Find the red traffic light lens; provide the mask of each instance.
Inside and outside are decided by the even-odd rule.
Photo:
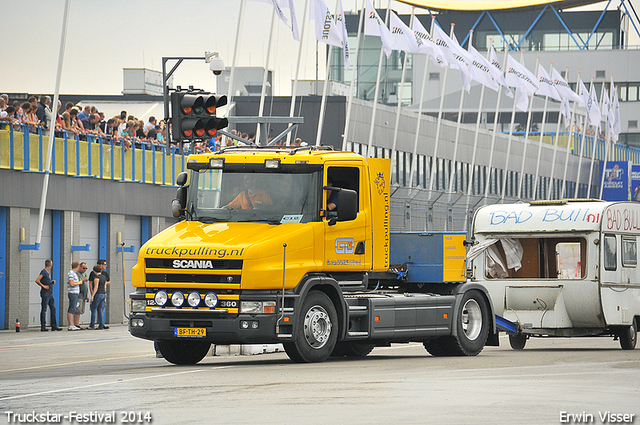
[[[192,131],[190,128],[189,130],[185,130],[183,131],[183,135],[186,137],[191,137],[192,133]]]

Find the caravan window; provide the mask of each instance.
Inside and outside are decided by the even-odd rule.
[[[603,248],[604,252],[604,266],[605,270],[610,271],[615,271],[617,268],[617,256],[616,235],[605,235]]]
[[[635,237],[623,237],[622,242],[623,258],[622,256],[623,267],[635,267],[637,264],[637,243]]]
[[[587,259],[587,240],[583,237],[540,237],[512,238],[504,239],[504,242],[511,241],[505,244],[501,238],[493,245],[487,248],[485,256],[485,276],[489,279],[503,278],[528,280],[533,279],[584,279],[588,270]]]

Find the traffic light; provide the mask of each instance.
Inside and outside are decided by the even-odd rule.
[[[228,126],[228,120],[225,118],[216,118],[216,109],[227,104],[227,97],[223,95],[221,96],[197,90],[191,90],[185,91],[179,90],[171,93],[172,115],[172,134],[174,140],[197,140],[208,139],[214,136],[218,130]]]

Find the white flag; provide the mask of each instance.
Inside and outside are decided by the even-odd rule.
[[[381,37],[382,47],[388,59],[390,56],[395,43],[390,31],[385,24],[380,18],[372,4],[371,0],[367,0],[367,4],[365,12],[366,14],[365,18],[364,33],[365,35]]]
[[[537,78],[521,64],[516,61],[508,54],[507,65],[508,67],[506,76],[506,80],[508,85],[516,88],[516,94],[515,98],[516,106],[521,111],[526,112],[528,108],[529,96],[533,95],[538,89]]]
[[[477,52],[477,50],[469,42],[468,52],[472,60],[470,69],[472,77],[474,80],[497,92],[499,91],[499,86],[492,76],[491,66],[485,58]]]
[[[413,24],[413,30],[419,49],[419,53],[430,55],[433,63],[441,67],[447,67],[448,65],[446,58],[442,50],[438,47],[430,34],[429,34],[416,17]]]
[[[550,97],[558,101],[562,100],[561,96],[557,90],[553,81],[547,72],[541,64],[539,64],[538,73],[538,81],[539,87],[536,93],[538,95]]]
[[[611,109],[609,92],[607,90],[603,95],[603,99],[602,112],[603,116],[602,118],[606,121],[606,125],[607,125],[609,129],[611,129],[612,121],[611,113],[612,113]],[[605,90],[604,87],[604,83],[602,89]]]
[[[288,0],[288,6],[290,10],[291,25],[292,33],[294,40],[299,41],[300,41],[300,37],[298,29],[297,21],[294,8],[293,0]]]
[[[314,17],[316,29],[316,40],[338,47],[342,47],[342,37],[341,32],[335,23],[332,14],[323,0],[314,0]]]
[[[394,50],[399,50],[411,53],[418,53],[419,47],[412,30],[397,16],[395,12],[390,11],[390,28],[391,34],[395,42]]]
[[[511,98],[515,97],[514,96],[506,81],[502,67],[497,57],[497,54],[492,44],[490,47],[490,60],[492,76],[496,82],[502,86],[504,90],[505,95]]]
[[[291,28],[293,37],[298,42],[300,39],[298,31],[297,22],[295,18],[295,13],[293,4],[293,0],[288,0],[284,3],[285,0],[252,0],[267,3],[268,3],[273,5],[278,16],[287,26]],[[290,10],[291,21],[292,21],[290,26],[288,22],[283,10],[283,7],[288,7]]]
[[[598,106],[597,98],[594,91],[592,85],[591,92],[588,91],[581,80],[579,82],[579,93],[583,100],[585,104],[587,111],[588,118],[591,125],[600,125],[601,117],[601,112]]]
[[[472,77],[471,69],[472,63],[471,65],[472,59],[466,50],[461,47],[454,33],[453,33],[451,38],[452,44],[454,48],[454,55],[459,63],[457,67],[461,72],[461,76],[464,89],[470,94],[470,88]]]
[[[565,127],[569,127],[571,124],[571,116],[572,116],[570,108],[569,101],[565,99],[564,98],[561,102],[561,111],[560,111],[564,117],[565,125]]]
[[[471,76],[468,64],[466,60],[466,51],[460,47],[458,43],[453,41],[438,25],[434,25],[434,32],[433,37],[436,44],[443,51],[450,68],[455,69],[459,69],[462,73],[469,77]]]
[[[614,119],[614,122],[612,136],[612,140],[617,143],[619,135],[621,132],[621,122],[619,101],[617,91],[614,86],[612,93],[612,107]],[[613,88],[613,83],[612,86]]]
[[[558,92],[563,99],[568,102],[569,101],[577,102],[579,106],[584,107],[583,99],[571,89],[569,85],[559,72],[554,68],[552,71],[552,79]]]
[[[350,59],[350,48],[348,40],[348,33],[347,31],[343,8],[341,0],[339,0],[338,5],[337,25],[341,33],[342,39],[343,58],[345,71],[346,69],[347,71],[351,64]]]

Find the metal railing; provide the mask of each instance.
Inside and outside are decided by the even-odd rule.
[[[98,136],[86,135],[86,141],[71,132],[56,132],[50,173],[78,177],[89,177],[122,181],[174,186],[176,175],[185,170],[186,155],[180,155],[177,148],[172,147],[168,153],[164,145],[153,145],[147,142],[135,142],[128,148],[123,144]],[[37,133],[30,132],[27,124],[0,124],[0,168],[18,170],[26,172],[44,172],[49,140],[48,133],[38,126]]]

